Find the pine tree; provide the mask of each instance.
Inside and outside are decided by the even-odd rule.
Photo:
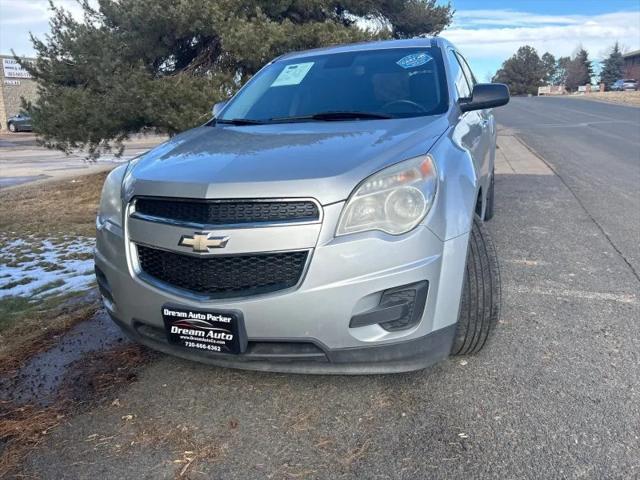
[[[148,129],[172,134],[202,123],[209,118],[211,105],[230,96],[265,63],[282,53],[332,44],[383,38],[401,38],[438,33],[452,21],[453,9],[434,0],[269,0],[97,0],[97,6],[88,0],[80,0],[84,13],[84,21],[77,21],[61,8],[52,7],[54,11],[50,34],[43,40],[31,38],[38,56],[35,65],[28,68],[39,84],[39,99],[29,107],[35,131],[47,146],[65,151],[86,146],[94,157],[114,146],[120,148],[128,135]]]
[[[575,56],[568,65],[567,70],[567,75],[565,84],[568,90],[573,91],[577,90],[578,87],[591,83],[591,79],[593,72],[591,62],[588,57],[588,52],[583,48],[581,46]]]
[[[609,55],[602,63],[602,69],[600,75],[600,82],[604,83],[607,88],[618,79],[622,78],[624,67],[624,60],[621,53],[618,42],[616,42],[612,48]]]
[[[565,85],[567,76],[567,72],[569,65],[571,61],[571,58],[567,56],[568,57],[560,57],[557,59],[554,74],[552,80],[552,85]]]
[[[515,54],[504,62],[494,77],[493,81],[508,84],[511,93],[515,95],[524,94],[536,94],[538,87],[542,85],[546,74],[545,66],[534,48],[530,46],[521,46]]]
[[[551,53],[547,52],[542,55],[541,60],[543,64],[544,68],[544,74],[545,72],[544,80],[546,83],[551,84],[556,73],[556,59]]]

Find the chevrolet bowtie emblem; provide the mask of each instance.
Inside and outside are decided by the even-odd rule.
[[[205,233],[207,232],[201,232],[199,233],[194,233],[193,236],[185,235],[182,236],[178,244],[180,246],[191,247],[194,252],[204,253],[208,252],[213,248],[224,248],[227,244],[229,240],[229,237],[221,236],[213,236],[213,232]]]

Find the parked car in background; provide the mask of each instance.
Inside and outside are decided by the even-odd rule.
[[[11,132],[28,131],[32,131],[31,117],[26,114],[21,112],[14,116],[10,117],[7,121],[7,127]]]
[[[633,79],[619,79],[610,86],[610,91],[636,91],[638,88],[638,84],[637,80]]]
[[[492,109],[510,101],[507,85],[478,83],[460,52],[446,40],[424,38],[339,46],[283,55],[268,64],[226,104],[214,107],[214,119],[113,170],[105,181],[97,220],[96,277],[108,314],[135,340],[166,353],[218,365],[250,369],[312,373],[387,373],[421,369],[452,354],[470,354],[479,351],[499,318],[500,286],[496,254],[484,223],[494,214],[494,165],[497,129]]]

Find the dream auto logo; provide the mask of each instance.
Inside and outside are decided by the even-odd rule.
[[[214,327],[208,322],[204,320],[179,320],[172,324],[170,330],[172,334],[182,335],[195,337],[199,337],[205,339],[212,339],[230,341],[234,338],[232,333],[226,329]]]

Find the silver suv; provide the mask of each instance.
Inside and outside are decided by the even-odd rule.
[[[496,255],[483,223],[493,215],[496,124],[490,108],[507,104],[510,95],[505,85],[477,83],[465,60],[455,47],[439,37],[340,46],[288,54],[267,63],[230,101],[214,106],[214,118],[202,126],[183,133],[110,173],[105,182],[97,221],[96,276],[107,312],[133,339],[163,352],[218,365],[260,370],[319,373],[381,373],[417,370],[449,355],[473,353],[482,348],[499,314],[500,287]]]

